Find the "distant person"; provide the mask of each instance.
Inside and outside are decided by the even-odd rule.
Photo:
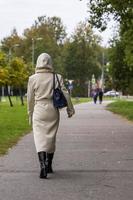
[[[58,109],[54,107],[53,102],[53,74],[54,70],[53,70],[51,57],[47,53],[43,53],[37,58],[36,70],[35,74],[29,77],[27,92],[27,102],[29,118],[29,121],[33,128],[34,139],[36,150],[37,151],[40,164],[40,178],[47,178],[47,174],[49,173],[53,173],[52,164],[52,162],[56,146],[56,134],[58,129],[60,118],[60,114]],[[65,88],[63,83],[63,79],[61,75],[57,74],[58,77],[60,82],[61,88],[66,98],[67,102],[67,111],[68,117],[72,117],[72,116],[75,112],[68,92]],[[56,88],[58,83],[56,81]]]
[[[92,91],[92,97],[95,104],[97,103],[98,91],[99,90],[95,89]]]
[[[102,104],[103,98],[103,92],[101,88],[99,88],[98,97],[99,95],[99,103]]]

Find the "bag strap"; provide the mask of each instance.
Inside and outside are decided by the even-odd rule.
[[[61,90],[61,87],[59,79],[57,73],[56,75],[55,73],[58,84],[58,86]]]
[[[55,89],[55,77],[56,77],[58,84],[58,86],[61,90],[61,87],[59,79],[57,74],[55,73],[53,73],[53,89]]]
[[[53,73],[53,89],[55,89],[55,73]]]

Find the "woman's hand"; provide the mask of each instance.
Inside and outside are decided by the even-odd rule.
[[[68,119],[69,118],[71,118],[75,113],[75,112],[74,108],[70,110],[70,109],[67,108]]]

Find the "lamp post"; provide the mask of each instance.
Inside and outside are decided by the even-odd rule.
[[[104,55],[104,51],[102,54],[102,69],[101,80],[102,84],[101,86],[103,93],[104,91],[104,58],[105,60]]]
[[[32,68],[34,68],[34,60],[35,48],[35,43],[34,45],[35,41],[34,43],[34,38],[32,38]]]
[[[16,47],[17,47],[21,46],[19,44],[15,44],[9,48],[9,54],[8,52],[9,59],[9,63],[10,65],[12,54],[12,49]]]
[[[35,41],[39,41],[43,39],[44,38],[39,37],[37,38],[32,38],[32,68],[34,68],[35,54]]]
[[[95,76],[93,73],[91,81],[92,87],[92,89],[95,89],[96,85],[96,81]]]
[[[9,65],[10,65],[12,57],[12,49],[20,46],[20,44],[16,44],[18,43],[15,44],[9,48]],[[10,95],[11,91],[11,87],[12,86],[8,85],[8,92]]]

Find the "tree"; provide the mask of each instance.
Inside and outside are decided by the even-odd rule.
[[[86,23],[79,23],[75,32],[72,36],[71,40],[67,42],[66,47],[65,66],[66,75],[67,79],[74,80],[74,90],[73,94],[77,96],[87,96],[87,89],[86,85],[89,80],[91,80],[92,74],[94,74],[98,78],[100,74],[100,71],[98,59],[98,46],[99,38],[95,35],[94,35],[92,30],[90,26]]]
[[[29,76],[26,66],[24,62],[21,58],[16,58],[18,57],[14,58],[13,58],[8,69],[9,71],[9,82],[10,80],[9,84],[15,88],[19,90],[21,102],[23,106],[24,105],[23,96],[23,89],[26,88],[28,77]]]
[[[8,80],[8,76],[9,74],[7,69],[5,68],[0,67],[0,86],[2,86],[6,85],[6,84]]]
[[[90,18],[89,20],[91,24],[98,28],[102,28],[100,29],[103,30],[106,28],[108,22],[111,18],[113,15],[114,20],[116,20],[122,24],[126,26],[130,26],[131,23],[133,18],[133,10],[132,12],[133,2],[130,0],[123,0],[119,1],[113,0],[88,0],[88,6],[90,14]]]
[[[13,104],[11,100],[10,95],[8,91],[9,76],[9,72],[7,66],[8,64],[6,56],[3,52],[0,52],[0,86],[5,86],[9,101],[11,108],[13,105]]]
[[[17,35],[19,34],[17,33],[16,29],[13,29],[13,30],[10,36],[6,37],[1,41],[2,45],[2,47],[1,47],[3,52],[5,52],[8,56],[8,60],[10,60],[14,55],[20,57],[18,56],[22,56],[21,47],[22,49],[22,42],[23,42],[21,37]]]
[[[113,45],[110,49],[109,58],[110,56],[111,69],[110,69],[111,71],[113,87],[114,88],[117,90],[121,90],[123,94],[130,94],[131,92],[131,88],[129,91],[129,87],[131,83],[133,75],[132,70],[128,65],[125,59],[125,53],[123,45],[124,44],[120,41],[118,40],[114,42],[114,47]]]
[[[61,67],[62,66],[61,61],[61,54],[64,40],[66,36],[66,33],[65,28],[60,18],[58,17],[50,17],[42,16],[37,18],[32,26],[24,30],[23,35],[22,37],[18,36],[16,29],[13,30],[11,36],[7,37],[2,40],[2,50],[9,56],[11,50],[12,54],[12,57],[21,57],[28,64],[31,69],[31,72],[33,72],[32,64],[33,60],[33,47],[34,49],[34,61],[36,62],[38,55],[45,51],[51,55],[53,60],[53,64],[56,70],[59,71],[63,71]],[[11,57],[10,55],[9,60]],[[33,44],[34,41],[34,46]]]
[[[106,29],[108,21],[113,17],[115,21],[119,22],[119,39],[115,38],[115,43],[113,40],[113,43],[112,54],[115,60],[111,59],[111,65],[113,74],[113,80],[115,77],[115,81],[119,83],[121,82],[121,88],[117,85],[119,89],[120,89],[125,92],[128,92],[133,93],[133,87],[131,86],[133,82],[133,53],[132,55],[133,49],[133,1],[129,0],[123,0],[119,1],[113,0],[89,0],[89,5],[90,16],[89,20],[91,24],[97,28],[101,29],[102,31]],[[121,53],[121,59],[119,56]],[[124,74],[125,72],[125,76],[123,76]],[[123,79],[124,77],[125,81]],[[120,72],[121,69],[121,74]]]
[[[58,65],[60,60],[61,48],[62,50],[61,46],[66,36],[65,28],[60,18],[56,17],[52,17],[40,16],[42,17],[38,17],[38,18],[32,26],[32,27],[25,30],[24,33],[24,39],[25,53],[26,61],[30,62],[31,61],[32,43],[32,39],[34,39],[35,43],[35,61],[40,53],[44,52],[44,51],[50,54],[53,60],[53,64],[56,69],[58,70]],[[41,38],[40,42],[39,40],[38,42],[37,38]]]

